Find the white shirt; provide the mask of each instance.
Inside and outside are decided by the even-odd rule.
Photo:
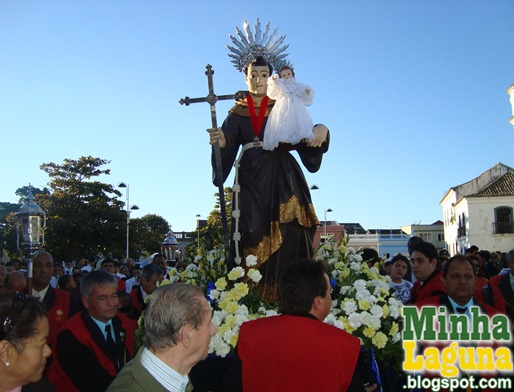
[[[131,278],[125,281],[126,287],[126,292],[129,293],[131,292],[134,286],[140,285],[140,282],[134,277]]]
[[[178,392],[185,392],[189,379],[187,375],[185,376],[171,368],[158,358],[145,347],[141,356],[141,364],[161,385],[169,391]]]
[[[32,290],[32,296],[38,298],[41,303],[45,297],[48,290],[49,286],[45,286],[47,287],[40,291],[33,289]]]

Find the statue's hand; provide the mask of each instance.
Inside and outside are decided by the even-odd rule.
[[[313,133],[314,137],[311,141],[307,142],[307,146],[312,147],[320,147],[326,140],[328,132],[328,128],[321,124],[319,124],[314,127]]]
[[[218,143],[220,148],[224,148],[226,145],[226,139],[224,134],[221,128],[211,128],[207,129],[208,133],[209,131],[210,139],[209,143],[212,145],[216,144],[216,142]]]

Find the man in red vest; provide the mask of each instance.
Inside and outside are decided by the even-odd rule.
[[[322,322],[331,309],[331,286],[323,264],[309,259],[290,264],[284,271],[279,281],[279,290],[281,301],[281,315],[263,318],[244,323],[240,328],[236,358],[226,379],[228,390],[233,391],[257,392],[290,391],[364,391],[363,384],[358,377],[354,377],[360,349],[360,340],[338,328]]]
[[[140,277],[141,285],[134,288],[129,295],[131,303],[133,308],[129,316],[131,319],[138,320],[146,306],[145,301],[146,297],[154,292],[163,279],[163,273],[159,265],[151,263],[145,266],[142,270]]]
[[[134,355],[134,333],[138,323],[118,313],[119,302],[117,291],[117,280],[115,275],[104,270],[95,270],[85,275],[81,282],[82,300],[85,310],[77,314],[64,323],[54,343],[54,359],[50,372],[49,379],[54,385],[57,392],[91,391],[104,392],[121,369]]]
[[[43,304],[48,312],[49,328],[49,335],[47,341],[48,345],[52,347],[53,342],[62,324],[80,310],[78,301],[67,292],[51,286],[50,283],[52,276],[54,265],[52,254],[43,251],[38,254],[33,263],[32,291],[31,295],[39,299]]]
[[[411,295],[409,300],[409,304],[415,304],[419,301],[423,300],[427,298],[444,294],[446,291],[441,280],[442,274],[441,270],[438,264],[438,252],[433,244],[426,242],[420,242],[412,247],[411,260],[412,271],[417,280],[414,284],[411,290]]]

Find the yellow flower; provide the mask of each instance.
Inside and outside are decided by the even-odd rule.
[[[343,278],[347,278],[350,274],[350,269],[348,268],[344,268],[341,273],[341,277]]]
[[[236,302],[230,301],[232,302],[229,302],[224,310],[229,313],[234,313],[238,310],[239,306]]]
[[[343,244],[341,244],[339,248],[340,253],[344,253],[345,255],[348,251],[348,248]]]
[[[238,340],[238,334],[234,334],[231,338],[230,340],[230,344],[232,347],[236,347]]]
[[[226,323],[224,323],[218,328],[217,333],[221,336],[222,336],[228,331],[231,329]]]
[[[378,274],[374,271],[368,271],[367,274],[368,278],[372,279],[373,280],[378,279]]]
[[[377,332],[373,338],[372,337],[372,342],[376,347],[380,349],[385,347],[387,343],[388,340],[386,335],[385,334],[381,332]]]
[[[226,279],[222,277],[223,278],[219,278],[215,283],[215,286],[217,290],[222,291],[227,287],[227,283]]]
[[[236,323],[236,319],[234,315],[228,315],[225,322],[228,327],[229,325],[229,329],[233,329]]]
[[[343,268],[344,267],[344,263],[342,262],[338,262],[334,264],[334,268],[338,269],[339,270]]]
[[[384,318],[385,317],[389,316],[390,312],[389,307],[387,305],[383,305],[382,308]]]
[[[372,326],[367,326],[363,331],[364,336],[371,338],[375,335],[376,331],[375,330]]]
[[[248,293],[248,285],[245,283],[236,283],[233,290],[232,290],[239,298],[237,299],[239,299],[247,295]]]
[[[392,336],[393,336],[397,334],[399,330],[399,325],[395,322],[393,322],[391,328],[390,332],[388,333]]]
[[[371,309],[371,306],[368,300],[359,300],[358,303],[358,305],[360,309],[365,311]]]
[[[229,272],[228,277],[229,280],[234,281],[244,276],[244,271],[242,267],[235,267]]]

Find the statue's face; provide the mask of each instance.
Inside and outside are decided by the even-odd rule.
[[[245,78],[248,88],[249,92],[253,95],[260,96],[265,96],[267,89],[267,81],[269,77],[269,66],[256,66],[250,65],[248,68],[246,79]]]

